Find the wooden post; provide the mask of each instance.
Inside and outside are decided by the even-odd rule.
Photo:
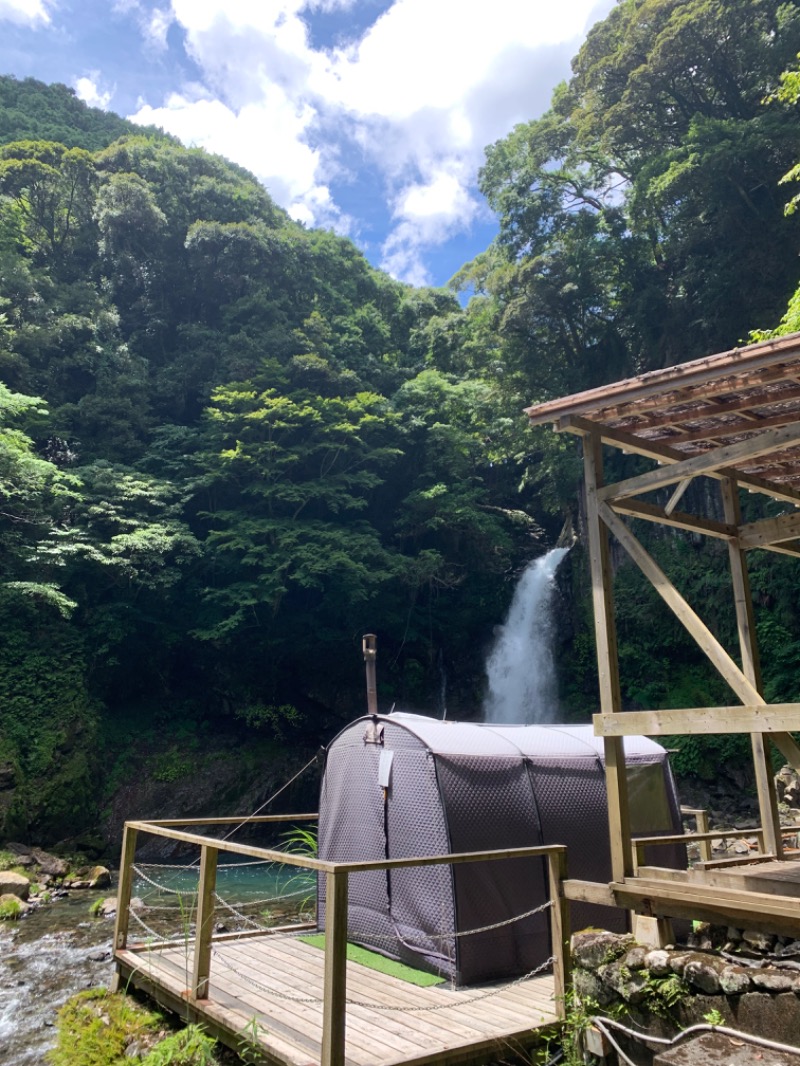
[[[751,592],[745,554],[738,542],[729,541],[728,548],[742,662],[742,671],[763,699],[763,688]],[[769,752],[762,733],[751,733],[751,742],[765,849],[778,858],[783,858],[783,850],[775,784]],[[741,513],[737,484],[732,478],[720,483],[725,521],[737,527],[741,526]]]
[[[566,848],[549,852],[547,856],[549,887],[549,894],[552,902],[551,915],[551,940],[553,957],[554,997],[562,1018],[566,1015],[566,995],[571,982],[570,931],[570,920],[569,901],[563,894],[562,884],[567,878],[567,861]]]
[[[203,845],[201,849],[201,855],[193,964],[192,982],[190,992],[190,1000],[208,999],[214,914],[214,907],[218,853],[216,847]]]
[[[323,1024],[321,1066],[345,1066],[346,995],[347,932],[348,914],[348,876],[346,872],[328,872],[326,876],[326,901]]]
[[[697,833],[707,834],[710,831],[708,810],[703,809],[697,809],[695,813]],[[702,861],[711,861],[713,857],[711,840],[707,839],[698,842],[699,852]]]
[[[121,854],[114,936],[114,950],[125,950],[127,943],[129,920],[129,912],[132,888],[133,874],[133,867],[137,838],[137,830],[126,823],[124,828],[123,843]],[[120,978],[120,971],[116,970],[111,983],[111,992],[119,992]]]
[[[601,706],[603,713],[621,712],[621,701],[611,565],[607,531],[599,515],[597,492],[603,485],[602,442],[598,433],[592,433],[583,438],[588,533]],[[620,881],[634,872],[623,738],[604,738],[607,794],[612,870],[614,881]]]

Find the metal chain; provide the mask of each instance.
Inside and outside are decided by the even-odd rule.
[[[184,896],[197,895],[197,889],[187,890],[177,890],[161,884],[148,877],[137,864],[132,864],[132,870],[139,877],[147,883],[162,892],[173,895]]]
[[[167,938],[158,933],[154,930],[137,914],[135,910],[129,908],[129,917],[134,919],[148,934],[151,937],[157,942],[167,942]]]
[[[267,905],[310,895],[309,890],[303,889],[295,892],[261,899],[243,901],[237,905],[242,908]],[[147,910],[178,912],[182,911],[181,905],[153,904],[146,903]],[[224,906],[230,909],[230,905],[220,896],[215,893],[215,898]],[[177,893],[195,896],[197,892],[193,891],[189,893]]]
[[[215,893],[215,900],[220,904],[238,919],[249,925],[255,929],[262,929],[266,927],[257,922],[251,917],[243,914],[236,910],[234,906]]]
[[[443,942],[492,931],[509,926],[517,922],[533,916],[554,906],[553,901],[549,900],[539,906],[531,910],[502,921],[484,926],[462,931],[454,931],[444,934],[426,933],[427,940]],[[363,935],[363,939],[377,942],[392,943],[400,942],[400,938],[396,935],[392,936],[371,933]],[[422,945],[401,941],[405,946],[422,950]]]

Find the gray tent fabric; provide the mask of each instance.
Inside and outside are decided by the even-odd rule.
[[[417,715],[395,714],[357,719],[329,744],[320,797],[319,856],[328,861],[358,861],[565,843],[570,877],[609,882],[611,871],[602,740],[595,737],[589,725],[503,726],[441,721]],[[545,860],[538,858],[403,869],[350,876],[348,939],[394,958],[450,977],[458,986],[527,974],[550,956],[548,910],[530,915],[548,896]],[[665,749],[645,737],[625,737],[625,751],[638,835],[681,833],[678,798]],[[575,903],[571,909],[574,930],[591,925],[623,932],[627,916],[622,910]],[[662,845],[651,860],[675,868],[687,865],[683,847]],[[324,881],[320,878],[318,908],[320,929],[325,923]]]

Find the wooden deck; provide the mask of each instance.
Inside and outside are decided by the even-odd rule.
[[[193,970],[193,946],[118,949],[114,955],[123,981],[128,980],[183,1017],[202,1022],[213,1035],[240,1052],[246,1043],[258,1048],[265,1061],[276,1066],[309,1066],[320,1063],[323,1037],[324,952],[292,936],[263,935],[213,943],[208,997],[191,1002],[188,996]],[[348,961],[345,1042],[346,1066],[422,1066],[426,1064],[485,1062],[493,1056],[527,1048],[538,1042],[540,1030],[558,1022],[552,975],[512,982],[455,990],[444,984],[425,989]]]

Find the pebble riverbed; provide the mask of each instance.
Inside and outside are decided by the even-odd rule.
[[[113,921],[90,917],[89,908],[94,901],[110,894],[106,892],[80,891],[35,909],[19,922],[0,922],[0,1062],[5,1066],[46,1066],[46,1052],[55,1045],[55,1020],[58,1009],[70,996],[85,988],[108,985],[112,974],[111,958]]]

